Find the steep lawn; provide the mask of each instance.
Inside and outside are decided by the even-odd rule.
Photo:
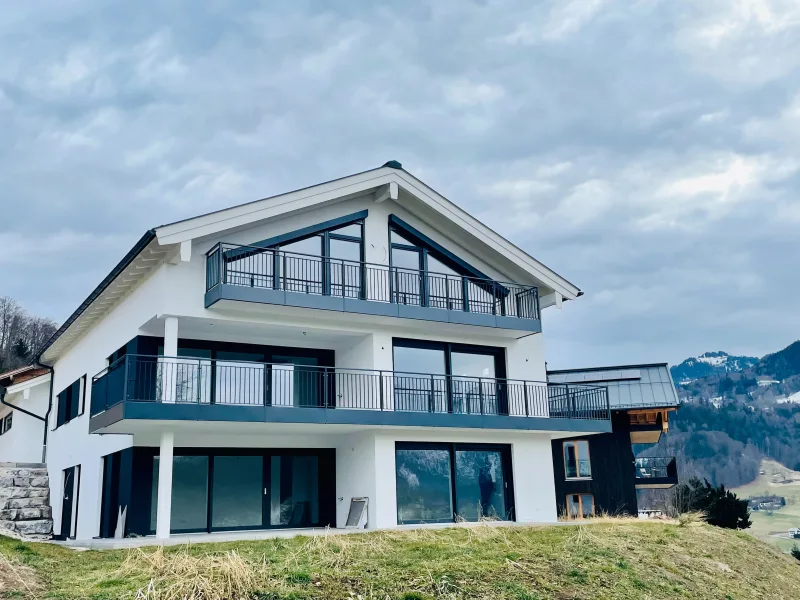
[[[138,597],[151,600],[231,598],[284,599],[412,600],[435,599],[641,599],[800,599],[800,563],[745,533],[727,531],[696,523],[684,525],[630,520],[608,520],[582,526],[453,528],[212,544],[162,549],[80,552],[48,544],[23,543],[0,537],[0,570],[9,575],[0,579],[12,583],[0,596],[12,597],[117,599]],[[19,579],[9,568],[27,575],[27,586],[13,583]]]

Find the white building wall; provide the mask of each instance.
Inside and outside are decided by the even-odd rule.
[[[0,436],[0,462],[16,462],[39,463],[42,459],[44,423],[39,420],[4,405],[0,405],[0,420],[4,419],[8,413],[12,413],[12,425],[9,431]],[[49,376],[42,376],[37,384],[27,389],[29,396],[26,400],[23,391],[6,394],[5,401],[38,415],[45,416],[48,407],[49,387]]]
[[[89,435],[88,428],[92,376],[104,369],[109,355],[140,333],[154,334],[142,328],[167,314],[179,317],[178,336],[183,337],[180,320],[188,317],[237,326],[240,333],[249,323],[297,328],[289,341],[254,336],[246,339],[250,343],[298,345],[313,345],[313,331],[348,332],[350,341],[336,348],[336,366],[392,371],[392,337],[403,337],[505,347],[509,378],[546,380],[542,334],[531,335],[517,340],[498,330],[393,319],[384,326],[342,313],[311,312],[298,309],[289,316],[266,304],[238,312],[205,309],[204,302],[206,262],[205,253],[219,241],[250,243],[367,208],[365,247],[367,262],[389,265],[388,214],[395,213],[490,276],[502,280],[511,279],[484,262],[478,254],[463,248],[390,200],[376,205],[370,197],[350,200],[316,210],[287,217],[273,223],[240,230],[211,239],[193,241],[190,261],[159,265],[151,275],[84,335],[55,363],[54,396],[83,375],[87,376],[84,413],[74,420],[50,432],[47,463],[50,471],[52,498],[61,498],[62,469],[81,464],[80,503],[78,510],[78,538],[89,539],[99,532],[102,457],[130,446],[133,438],[127,435]],[[388,527],[396,524],[394,469],[394,442],[409,436],[363,434],[333,447],[351,450],[337,453],[337,463],[342,465],[339,497],[344,497],[336,516],[341,519],[351,496],[364,495],[370,497],[370,526]],[[542,496],[552,492],[552,486],[526,490],[527,472],[542,476],[529,465],[518,484],[523,495],[517,514],[540,520],[555,517],[554,498],[546,501]],[[549,443],[533,444],[528,436],[525,448],[538,456],[548,446],[540,464],[550,466],[549,481],[552,477]],[[208,338],[245,341],[245,334],[226,335],[224,328],[208,329]],[[477,431],[461,434],[456,441],[475,441],[486,434]],[[58,501],[52,506],[56,530],[60,528],[61,507]],[[490,442],[507,443],[514,435],[492,435]],[[439,432],[424,435],[426,441],[445,441]],[[235,435],[229,445],[238,446],[248,442]],[[49,426],[54,429],[58,409],[54,405]],[[296,333],[308,329],[308,339]],[[273,441],[259,441],[269,447]]]

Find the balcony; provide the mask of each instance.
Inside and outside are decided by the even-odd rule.
[[[92,379],[91,430],[97,431],[124,420],[240,421],[246,422],[448,427],[590,432],[611,430],[607,393],[603,387],[551,384],[529,381],[434,375],[325,367],[312,367],[281,363],[261,363],[135,355],[128,355],[118,360]]]
[[[637,489],[666,489],[677,485],[678,481],[676,459],[675,457],[644,457],[635,459],[635,485]]]
[[[369,263],[291,253],[251,246],[219,244],[207,253],[205,306],[210,307],[223,300],[242,301],[332,310],[345,312],[541,332],[538,288],[533,286]]]

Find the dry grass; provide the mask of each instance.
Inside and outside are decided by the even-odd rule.
[[[36,598],[41,590],[41,586],[34,570],[29,567],[20,564],[18,560],[9,558],[0,553],[0,597],[13,597]]]
[[[695,515],[675,523],[605,518],[579,525],[543,527],[499,527],[489,523],[477,526],[308,537],[109,552],[76,552],[50,545],[28,543],[20,554],[10,541],[0,540],[0,555],[34,570],[42,581],[46,596],[61,598],[176,600],[311,600],[466,600],[664,599],[734,600],[800,598],[800,565],[746,534],[710,527]]]

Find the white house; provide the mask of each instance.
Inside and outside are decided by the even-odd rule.
[[[379,168],[149,230],[51,339],[38,360],[54,370],[46,454],[52,495],[55,532],[79,539],[113,536],[115,531],[166,538],[172,533],[271,528],[345,527],[352,498],[367,498],[367,528],[487,518],[546,523],[557,520],[551,441],[557,438],[611,431],[605,388],[547,383],[540,311],[580,297],[580,290],[392,162]]]
[[[32,366],[27,366],[0,374],[0,462],[27,463],[41,463],[43,456],[44,441],[43,436],[44,430],[43,425],[49,403],[51,377],[48,369]]]

